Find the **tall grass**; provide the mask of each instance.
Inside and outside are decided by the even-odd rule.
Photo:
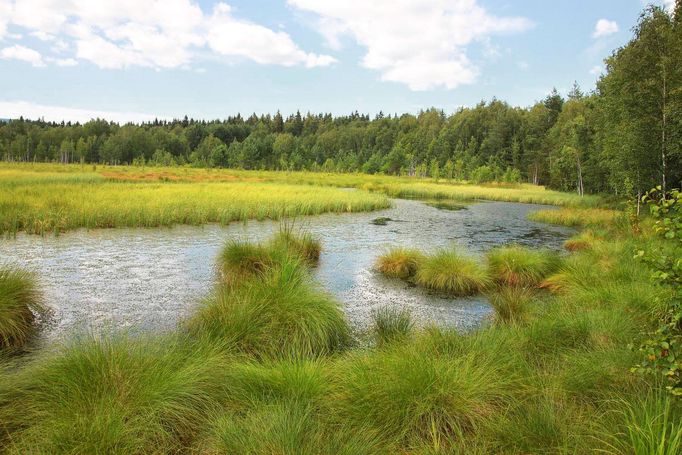
[[[489,271],[496,282],[503,285],[516,286],[536,286],[547,276],[558,268],[560,260],[556,253],[546,250],[533,250],[516,245],[511,245],[491,250],[487,255]]]
[[[534,292],[527,288],[515,286],[506,286],[498,289],[488,295],[488,299],[495,312],[496,321],[503,323],[519,323],[525,321],[528,317],[530,310],[530,306],[535,296]]]
[[[45,314],[46,309],[34,275],[26,271],[13,267],[0,267],[0,348],[20,348],[36,333],[36,317]]]
[[[392,248],[377,258],[376,269],[385,276],[392,278],[409,279],[413,278],[416,274],[425,257],[422,253],[414,249],[400,248]]]
[[[578,208],[572,207],[570,208],[564,208],[557,210],[541,210],[533,212],[528,215],[529,219],[535,221],[566,226],[593,227],[600,227],[612,225],[625,219],[623,212],[615,210],[599,208]]]
[[[285,254],[254,277],[246,278],[234,286],[219,287],[214,296],[207,299],[188,323],[190,331],[196,336],[209,338],[225,345],[228,349],[260,357],[285,356],[316,356],[331,353],[343,347],[349,341],[349,328],[338,303],[330,296],[313,284],[306,269],[297,257]]]
[[[15,374],[6,374],[0,382],[0,444],[10,454],[43,453],[104,453],[117,454],[140,453],[175,453],[183,451],[203,424],[204,415],[219,405],[228,385],[224,379],[224,373],[229,367],[229,361],[213,347],[190,343],[180,337],[157,339],[90,339],[81,341],[58,352],[42,354]]]
[[[479,293],[491,283],[486,270],[476,260],[462,255],[452,250],[441,250],[423,260],[418,268],[415,280],[418,285],[452,295],[464,296]]]
[[[380,346],[400,341],[405,341],[412,335],[415,325],[409,310],[391,307],[383,307],[372,312],[373,328],[373,332],[376,344]]]

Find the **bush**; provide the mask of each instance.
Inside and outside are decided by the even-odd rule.
[[[490,281],[486,271],[475,260],[460,255],[452,250],[443,250],[424,259],[416,274],[416,283],[427,288],[443,292],[451,295],[462,296],[472,295],[480,292],[488,286]]]
[[[21,348],[36,333],[36,317],[46,312],[42,300],[42,296],[38,289],[37,283],[34,275],[26,271],[10,267],[0,268],[0,348]]]

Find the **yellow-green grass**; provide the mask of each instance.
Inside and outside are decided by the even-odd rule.
[[[84,182],[78,174],[74,174],[74,180],[56,181],[33,181],[29,184],[18,184],[16,180],[0,180],[0,233],[23,231],[38,234],[64,231],[78,228],[149,227],[171,226],[177,224],[197,225],[214,222],[223,224],[250,219],[276,219],[312,215],[328,212],[338,213],[368,211],[387,207],[391,204],[384,196],[358,191],[344,191],[334,188],[317,188],[312,192],[308,186],[272,183],[250,182],[188,183],[148,183],[114,182],[98,179]]]
[[[302,231],[296,232],[292,227],[283,226],[271,241],[273,247],[283,249],[299,257],[309,265],[314,266],[318,264],[320,257],[322,248],[321,243],[318,239],[308,232]]]
[[[559,267],[560,259],[556,253],[546,250],[536,250],[516,245],[511,245],[497,248],[488,252],[487,256],[488,268],[491,276],[498,284],[510,286],[521,286],[532,287],[536,286],[546,277],[555,271]]]
[[[385,276],[393,278],[410,279],[415,276],[420,265],[425,258],[424,254],[417,250],[397,247],[398,248],[392,248],[377,258],[376,269]]]
[[[503,286],[488,294],[488,299],[495,312],[495,321],[502,323],[517,323],[524,322],[528,318],[531,305],[535,297],[535,292],[531,289],[525,287],[515,286]]]
[[[425,258],[419,265],[415,278],[415,282],[422,287],[456,296],[466,296],[479,293],[489,286],[490,279],[486,270],[479,262],[472,258],[460,254],[453,250],[441,250]]]
[[[410,312],[406,309],[386,306],[372,312],[373,328],[373,333],[376,345],[380,346],[389,344],[398,341],[402,341],[411,336],[414,330],[414,322]]]
[[[609,226],[625,218],[623,212],[616,210],[597,208],[562,208],[557,210],[541,210],[530,213],[527,217],[531,220],[546,223],[574,227],[598,227]]]
[[[36,278],[33,274],[15,267],[5,266],[0,266],[0,348],[19,348],[25,345],[36,332],[36,317],[46,312],[42,296],[37,284]]]
[[[270,258],[275,258],[255,275],[244,277],[230,286],[219,286],[214,296],[208,298],[188,322],[188,330],[198,338],[206,337],[223,346],[229,352],[239,352],[261,357],[316,356],[332,353],[345,347],[349,340],[349,328],[339,304],[329,295],[314,285],[303,262],[297,257],[286,254],[270,253]]]

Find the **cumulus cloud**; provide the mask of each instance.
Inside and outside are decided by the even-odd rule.
[[[219,2],[212,12],[205,12],[194,0],[152,0],[141,3],[137,0],[0,0],[0,39],[10,25],[21,28],[40,39],[57,43],[52,47],[63,52],[67,49],[73,49],[75,54],[69,57],[89,61],[100,67],[113,69],[137,66],[156,68],[185,68],[207,48],[220,56],[238,57],[264,64],[283,65],[326,66],[335,61],[331,56],[303,52],[286,32],[271,29],[235,18],[229,5]]]
[[[6,47],[0,50],[0,58],[5,59],[13,59],[27,62],[36,67],[41,67],[46,66],[40,53],[32,49],[19,45],[14,45],[9,47]]]
[[[18,118],[21,116],[28,119],[37,119],[42,118],[48,121],[75,121],[83,123],[95,118],[99,118],[122,123],[131,122],[140,122],[151,121],[158,117],[148,114],[133,112],[107,111],[82,109],[50,105],[44,105],[23,101],[0,101],[0,115],[4,118]]]
[[[619,30],[618,24],[614,21],[609,20],[605,19],[599,19],[595,25],[595,29],[593,33],[593,38],[598,38],[611,35],[618,32]]]
[[[349,37],[365,48],[366,52],[361,62],[364,67],[378,71],[382,80],[404,83],[412,90],[425,90],[440,87],[451,89],[463,84],[474,83],[480,70],[469,58],[467,48],[475,41],[483,42],[492,35],[518,32],[528,29],[532,25],[529,20],[519,17],[498,17],[490,14],[474,0],[343,0],[288,0],[289,4],[297,9],[315,14],[318,20],[318,29],[332,48],[340,48],[343,37]]]

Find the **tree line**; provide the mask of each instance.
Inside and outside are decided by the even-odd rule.
[[[515,107],[496,99],[468,108],[462,108],[450,115],[434,108],[413,114],[368,116],[357,112],[342,117],[329,114],[255,115],[245,118],[239,115],[222,120],[202,121],[187,118],[121,125],[99,119],[83,123],[56,123],[19,119],[0,124],[0,153],[3,160],[36,162],[180,165],[227,168],[379,173],[451,179],[467,179],[477,182],[500,181],[515,182],[526,181],[566,191],[624,193],[642,192],[654,186],[679,186],[682,173],[682,18],[682,0],[677,0],[673,13],[652,5],[643,10],[630,42],[605,59],[606,68],[592,93],[583,93],[576,83],[565,99],[556,90],[528,108]]]

